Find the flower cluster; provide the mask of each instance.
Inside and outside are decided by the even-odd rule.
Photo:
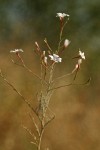
[[[60,53],[58,48],[58,51],[59,52],[51,54],[52,51],[49,45],[48,44],[46,39],[44,40],[47,45],[47,46],[50,50],[51,52],[49,53],[48,51],[48,57],[46,56],[46,52],[41,50],[40,46],[39,46],[38,42],[35,42],[36,50],[35,52],[41,57],[41,61],[44,66],[47,67],[48,65],[48,58],[49,56],[50,60],[54,62],[55,63],[60,63],[62,62],[62,58],[57,54],[61,54],[62,51],[66,48],[67,48],[70,43],[71,42],[67,39],[65,39],[61,50],[60,49]],[[78,58],[78,59],[75,69],[81,68],[80,67],[80,66],[83,60],[85,60],[85,58],[84,51],[83,53],[80,49],[79,52],[78,56],[77,56],[73,58]],[[56,17],[59,17],[61,22],[62,21],[63,21],[64,18],[67,17],[69,18],[69,14],[63,13],[57,13]],[[19,55],[20,57],[19,52],[23,52],[23,50],[21,49],[14,49],[16,50],[11,50],[10,53],[14,53],[18,55],[18,57]],[[60,42],[61,44],[61,41]]]
[[[55,62],[56,63],[62,62],[62,58],[59,57],[59,55],[55,54],[51,55],[48,55],[51,61]],[[47,62],[48,59],[46,55],[45,57],[45,51],[43,51],[42,60],[45,66],[47,66],[48,60]]]

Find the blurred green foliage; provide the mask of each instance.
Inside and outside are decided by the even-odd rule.
[[[5,0],[0,2],[0,28],[1,32],[0,36],[2,41],[4,39],[2,38],[8,39],[12,38],[12,36],[15,32],[16,36],[15,34],[17,40],[29,40],[34,37],[34,30],[41,37],[46,36],[50,37],[54,39],[55,39],[55,34],[53,34],[56,29],[57,24],[57,20],[55,16],[57,12],[66,12],[70,14],[70,27],[68,24],[68,35],[72,36],[72,33],[75,37],[77,31],[78,37],[76,38],[81,38],[82,41],[86,43],[87,40],[91,41],[91,38],[88,37],[92,36],[96,38],[99,38],[99,32],[98,32],[100,24],[99,18],[100,16],[99,11],[100,1],[98,0],[91,0],[91,2],[88,0],[79,0],[75,1],[69,0],[60,2],[59,0],[55,1],[51,0],[52,1],[43,0],[41,1],[37,0],[31,1],[33,0],[16,0],[18,1],[12,0]],[[49,28],[52,27],[52,29]],[[93,43],[92,41],[91,44]]]

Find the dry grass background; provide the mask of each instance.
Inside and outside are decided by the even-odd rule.
[[[48,126],[44,135],[43,143],[43,147],[48,147],[52,150],[100,150],[100,107],[99,84],[93,85],[93,82],[89,86],[85,86],[79,87],[76,86],[72,87],[68,87],[57,90],[53,95],[50,104],[53,111],[56,115],[56,118]],[[11,90],[0,78],[0,150],[25,150],[29,149],[31,150],[35,150],[34,145],[30,144],[31,138],[21,126],[23,124],[29,127],[34,131],[34,128],[27,114],[29,110],[18,95]],[[12,64],[9,55],[9,51],[11,48],[11,44],[3,46],[3,50],[7,53],[2,52],[0,55],[0,65],[6,77],[28,98],[32,99],[36,93],[36,90],[39,88],[39,84],[38,80],[34,78],[22,68],[19,67]],[[39,63],[37,60],[37,58],[32,51],[32,46],[27,45],[22,45],[22,47],[25,52],[23,55],[24,58],[27,63],[35,72],[40,73]],[[86,78],[87,72],[83,71],[84,75],[80,74],[79,80]],[[57,74],[64,73],[61,66],[58,66]],[[34,107],[36,104],[35,98],[31,101]],[[65,64],[63,64],[63,68],[66,68]],[[16,46],[15,42],[12,47]],[[95,93],[94,95],[93,90]]]

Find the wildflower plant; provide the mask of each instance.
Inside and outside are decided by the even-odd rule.
[[[65,26],[69,19],[69,15],[64,13],[57,13],[57,17],[59,18],[60,26],[60,30],[58,46],[56,50],[54,52],[50,46],[47,40],[48,39],[44,39],[44,43],[46,44],[47,49],[46,51],[42,51],[37,41],[35,43],[35,48],[34,52],[39,56],[41,69],[41,74],[40,76],[33,72],[25,63],[22,56],[21,52],[25,52],[21,49],[10,50],[10,54],[15,53],[15,54],[18,59],[20,63],[21,64],[16,63],[12,58],[12,54],[11,57],[11,59],[14,64],[22,67],[25,69],[40,81],[41,88],[36,97],[37,97],[37,101],[38,103],[36,108],[31,104],[29,100],[22,95],[20,91],[19,91],[6,79],[1,70],[0,71],[0,75],[5,82],[18,94],[32,111],[34,115],[30,114],[29,115],[31,119],[32,120],[36,131],[35,133],[31,133],[33,132],[28,128],[24,126],[22,127],[32,136],[32,140],[34,141],[30,142],[35,145],[37,149],[37,150],[41,150],[41,146],[43,137],[43,134],[45,131],[46,126],[55,118],[55,114],[54,113],[50,108],[50,103],[51,97],[53,93],[57,89],[68,86],[75,85],[76,85],[75,80],[77,76],[77,74],[80,69],[82,61],[86,59],[85,58],[84,52],[79,51],[75,58],[74,56],[73,59],[77,59],[77,62],[75,66],[70,73],[67,73],[59,77],[54,77],[55,69],[57,67],[59,67],[59,63],[63,63],[61,62],[63,61],[62,54],[67,47],[69,46],[70,42],[69,40],[65,38],[63,41],[63,33]],[[61,80],[65,77],[70,76],[70,75],[74,75],[74,77],[71,82],[72,83],[66,84],[62,84],[59,86],[56,85],[57,81]],[[83,85],[87,84],[89,81],[90,80],[86,81],[86,82],[78,84],[78,85]],[[36,116],[38,118],[35,120]],[[38,123],[37,121],[38,119]]]

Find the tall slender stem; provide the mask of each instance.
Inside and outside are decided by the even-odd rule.
[[[38,145],[37,150],[41,150],[42,137],[44,132],[44,126],[41,130],[41,132],[39,137],[39,141]]]

